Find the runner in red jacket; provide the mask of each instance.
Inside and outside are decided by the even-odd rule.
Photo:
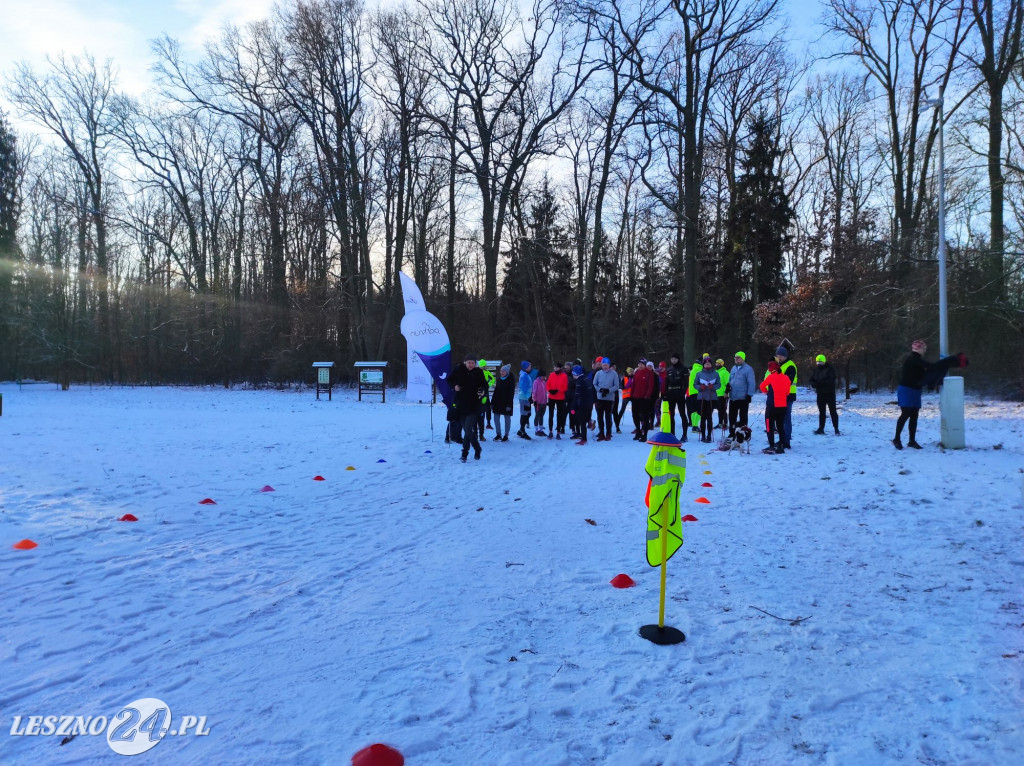
[[[653,397],[658,385],[658,379],[654,371],[646,367],[646,360],[641,360],[636,369],[632,382],[631,399],[634,417],[637,422],[637,432],[633,439],[645,443],[647,439],[647,425],[649,421],[650,410]]]

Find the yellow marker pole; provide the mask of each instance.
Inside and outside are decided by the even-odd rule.
[[[673,478],[676,495],[674,496],[669,492],[667,497],[663,498],[660,510],[660,530],[659,534],[661,559],[659,610],[658,625],[643,625],[639,631],[640,636],[656,644],[664,645],[677,644],[686,640],[683,632],[675,628],[665,626],[665,608],[668,548],[669,502],[674,500],[678,509],[680,483],[678,478]],[[661,433],[670,433],[670,424],[668,418],[668,402],[662,402]],[[678,448],[679,442],[673,438],[674,443]]]
[[[660,585],[659,619],[658,624],[659,628],[664,628],[664,620],[666,588],[667,560],[668,516],[667,503],[663,503],[661,511],[661,562]]]

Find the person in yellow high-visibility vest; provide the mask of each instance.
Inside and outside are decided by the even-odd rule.
[[[780,367],[782,374],[786,375],[791,381],[789,393],[787,397],[787,406],[784,421],[784,427],[783,440],[785,449],[791,449],[792,421],[792,414],[793,404],[797,397],[798,367],[791,359],[789,349],[784,345],[780,345],[776,351],[775,358]]]

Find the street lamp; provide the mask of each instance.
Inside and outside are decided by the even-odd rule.
[[[946,262],[945,213],[944,150],[944,123],[943,90],[940,90],[939,97],[935,99],[924,98],[921,105],[934,107],[938,110],[939,120],[938,152],[939,176],[938,184],[939,188],[938,217],[938,255],[939,303],[939,348],[940,358],[944,358],[949,355],[948,338],[948,324]]]
[[[940,359],[949,356],[946,263],[945,206],[944,141],[944,120],[943,97],[944,92],[941,88],[937,99],[923,98],[921,106],[937,108],[939,117],[938,156],[939,173],[938,238],[939,324],[939,347]],[[961,449],[965,448],[965,429],[963,377],[947,377],[942,387],[940,398],[940,430],[942,443],[946,448]]]

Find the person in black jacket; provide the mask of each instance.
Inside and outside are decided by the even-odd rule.
[[[494,417],[495,434],[494,442],[507,442],[509,435],[512,414],[513,414],[516,395],[516,383],[511,374],[511,367],[508,363],[500,368],[491,399],[491,406]],[[502,424],[504,424],[504,435],[502,431]]]
[[[903,361],[897,392],[897,400],[900,407],[900,414],[897,424],[895,438],[891,441],[897,450],[902,450],[901,434],[905,424],[909,424],[908,432],[909,436],[908,446],[914,449],[923,449],[916,441],[917,422],[921,403],[922,388],[926,385],[934,385],[940,382],[950,368],[967,366],[968,361],[962,352],[933,363],[927,362],[923,357],[927,350],[927,346],[924,340],[915,340],[912,344],[912,351]]]
[[[810,386],[816,391],[819,416],[819,427],[814,433],[818,435],[825,435],[826,409],[827,407],[835,435],[840,435],[836,402],[836,391],[837,375],[833,366],[827,362],[825,355],[819,354],[816,358],[816,367],[810,378]]]
[[[682,365],[678,353],[672,353],[666,372],[663,396],[669,407],[670,431],[675,436],[675,413],[678,408],[681,421],[683,442],[687,441],[688,428],[685,403],[689,384],[689,370]]]
[[[588,423],[595,399],[595,391],[592,378],[586,375],[581,365],[575,365],[572,371],[575,385],[570,413],[576,425],[576,435],[579,440],[577,445],[585,445],[587,441]]]
[[[477,365],[476,356],[468,355],[463,363],[457,367],[449,377],[449,383],[455,393],[455,405],[462,423],[463,435],[461,461],[466,463],[470,446],[474,448],[474,459],[479,460],[482,454],[476,428],[482,400],[486,397],[488,387],[486,379],[482,371]]]

